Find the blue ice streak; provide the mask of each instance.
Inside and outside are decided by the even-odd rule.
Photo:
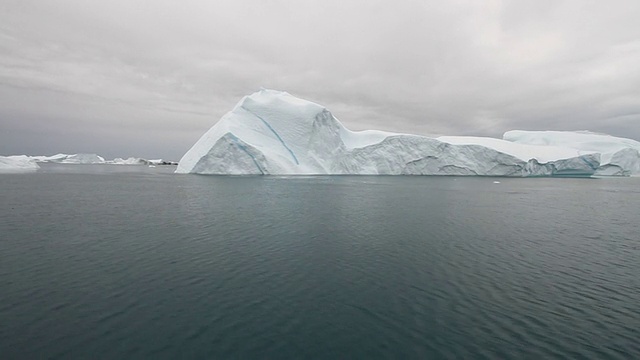
[[[593,170],[597,170],[598,168],[598,166],[596,166],[591,162],[588,160],[587,160],[585,156],[579,156],[581,160],[585,163]]]
[[[299,162],[296,156],[292,150],[288,147],[284,141],[275,130],[265,119],[244,107],[245,106],[241,106],[241,108],[248,112],[252,114],[262,121],[276,137],[291,155],[297,166],[298,164],[299,166]]]
[[[241,144],[239,140],[235,135],[231,134],[231,138],[238,147],[250,156],[256,166],[263,176],[265,174],[254,155],[242,144]]]

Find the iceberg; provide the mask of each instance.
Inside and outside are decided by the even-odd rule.
[[[105,159],[97,154],[72,154],[74,155],[69,155],[59,163],[70,164],[101,164],[105,163]]]
[[[13,173],[18,172],[30,172],[38,170],[40,168],[38,164],[32,159],[27,156],[23,155],[19,155],[15,156],[0,156],[0,172],[5,173],[9,172]]]
[[[58,154],[49,156],[43,155],[32,156],[24,155],[19,155],[38,163],[80,164],[98,164],[121,165],[177,165],[177,162],[160,159],[149,160],[137,157],[122,158],[118,157],[111,160],[106,160],[101,156],[94,154],[78,153],[80,154],[66,154],[60,153]]]
[[[158,159],[149,159],[151,160],[146,160],[149,165],[177,165],[177,162],[168,160]]]
[[[634,140],[586,131],[528,131],[514,130],[504,133],[503,139],[520,145],[555,146],[559,145],[570,148],[582,153],[600,153],[600,165],[594,175],[611,176],[627,176],[640,174],[640,142]]]
[[[97,154],[86,154],[82,153],[76,154],[64,154],[60,153],[55,155],[49,156],[31,156],[30,158],[38,162],[47,162],[67,164],[101,164],[105,163],[105,159]]]
[[[59,154],[48,156],[42,155],[32,156],[28,156],[32,159],[37,162],[43,163],[46,162],[60,162],[67,158],[70,155],[60,153]]]
[[[120,158],[115,158],[112,160],[106,161],[107,164],[124,165],[148,165],[149,163],[150,162],[146,160],[141,158],[130,157],[126,159]]]
[[[177,165],[177,162],[160,159],[149,159],[130,157],[126,159],[120,158],[116,158],[105,162],[109,164],[126,165],[147,165],[151,166],[160,165]]]
[[[337,174],[382,175],[459,175],[524,177],[529,176],[592,176],[600,167],[600,154],[596,151],[577,151],[573,148],[561,146],[522,145],[506,140],[472,137],[443,137],[437,138],[372,130],[350,131],[324,107],[280,91],[263,89],[244,98],[201,137],[178,163],[176,173],[235,175],[290,175]]]

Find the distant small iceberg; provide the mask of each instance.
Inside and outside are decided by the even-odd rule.
[[[5,159],[14,159],[16,162],[20,161],[34,164],[38,167],[37,163],[46,163],[69,164],[75,165],[90,164],[130,165],[177,165],[178,163],[174,161],[169,161],[161,159],[155,159],[149,160],[137,157],[121,158],[119,157],[112,160],[105,160],[105,158],[99,155],[91,153],[85,153],[69,154],[59,153],[54,155],[38,155],[34,156],[24,155],[20,155],[4,156]],[[6,163],[9,164],[10,160],[6,160]],[[6,165],[7,169],[10,165]],[[21,166],[25,167],[28,165],[23,165]],[[16,167],[16,165],[11,167]]]
[[[29,157],[37,162],[46,163],[76,164],[101,164],[106,163],[104,158],[96,154],[85,153],[71,154],[64,154],[60,153],[55,155],[49,156],[33,156]]]
[[[126,159],[120,158],[116,158],[112,160],[105,162],[109,164],[122,165],[148,165],[150,162],[147,160],[140,158],[132,157],[130,157]]]

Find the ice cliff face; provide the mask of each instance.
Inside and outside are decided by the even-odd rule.
[[[584,131],[573,132],[565,131],[523,131],[516,130],[507,132],[503,135],[503,139],[519,144],[525,144],[543,146],[548,146],[561,145],[583,153],[588,152],[601,154],[601,158],[600,165],[594,174],[598,175],[621,176],[629,175],[640,174],[640,142],[634,140]]]
[[[590,176],[600,167],[600,153],[577,150],[571,148],[530,145],[520,145],[510,141],[486,138],[458,137],[431,138],[417,135],[397,134],[372,130],[357,132],[349,131],[323,106],[297,98],[285,92],[264,89],[243,99],[215,125],[201,137],[179,162],[176,173],[221,174],[311,174],[466,175],[497,176],[552,176],[565,175]]]

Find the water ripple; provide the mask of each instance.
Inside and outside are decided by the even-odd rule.
[[[639,192],[627,192],[638,183],[545,179],[501,180],[501,187],[486,187],[486,179],[357,177],[238,178],[128,174],[109,175],[45,173],[26,177],[3,177],[0,252],[0,324],[0,351],[4,358],[418,358],[578,358],[623,359],[640,358],[640,248],[637,241]]]

